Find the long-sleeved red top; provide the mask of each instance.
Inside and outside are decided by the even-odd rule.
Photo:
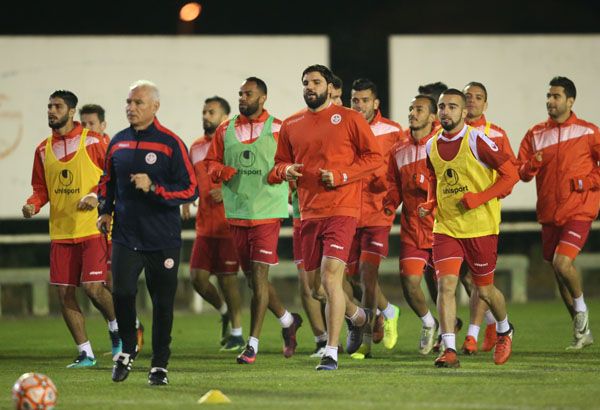
[[[224,154],[224,137],[231,120],[226,120],[217,129],[206,158],[208,165],[208,171],[214,181],[218,179],[216,177],[225,166],[223,162]],[[266,122],[270,115],[265,109],[257,119],[250,119],[243,115],[238,116],[234,125],[237,139],[241,142],[247,144],[253,143],[260,135]],[[233,219],[226,219],[232,225],[249,227],[263,224],[276,222],[281,219]],[[281,120],[275,118],[272,123],[271,130],[274,140],[278,141],[281,124]]]
[[[36,215],[49,200],[45,176],[45,154],[47,139],[45,139],[38,144],[35,150],[32,173],[31,185],[33,189],[33,194],[26,200],[27,204],[34,205]],[[75,127],[70,132],[65,135],[60,135],[54,131],[52,133],[52,148],[55,155],[59,161],[66,162],[73,158],[79,147],[83,128],[79,122],[74,122]],[[101,169],[103,168],[108,144],[107,139],[103,136],[89,130],[86,139],[86,150],[92,162]],[[91,237],[84,237],[75,239],[56,240],[53,242],[62,243],[78,243]],[[94,186],[91,192],[97,193],[97,186]]]
[[[600,200],[600,168],[597,163],[600,159],[600,132],[597,126],[581,119],[573,113],[564,123],[560,124],[550,118],[546,121],[535,125],[527,132],[521,143],[518,158],[521,164],[519,171],[520,179],[527,182],[536,176],[537,200],[537,218],[540,223],[562,225],[569,220],[580,220],[587,221],[594,220],[598,215]],[[583,180],[585,189],[580,192],[573,190],[572,179]],[[534,158],[537,151],[542,151],[542,162],[538,163]]]
[[[287,167],[295,163],[304,165],[301,170],[302,176],[298,178],[298,193],[301,216],[302,220],[341,216],[360,217],[361,178],[369,177],[383,166],[383,160],[378,143],[366,120],[356,111],[332,104],[317,113],[305,109],[286,119],[282,124],[272,175],[284,180]],[[320,169],[331,171],[334,177],[334,188],[326,188],[321,179]]]
[[[489,130],[487,136],[498,145],[501,151],[505,153],[510,155],[512,161],[516,160],[516,157],[512,148],[509,140],[507,134],[504,129],[495,124],[490,122],[489,125]],[[484,133],[488,125],[488,122],[484,114],[479,119],[475,121],[471,121],[465,120],[465,123]]]

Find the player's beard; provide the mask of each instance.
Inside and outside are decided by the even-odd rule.
[[[239,110],[241,114],[247,117],[251,116],[252,115],[257,112],[257,111],[259,107],[258,99],[254,104],[248,103],[245,105],[239,105]]]
[[[217,128],[219,124],[217,123],[212,123],[208,121],[203,121],[203,128],[206,135],[211,135],[215,133]]]
[[[68,123],[69,119],[69,118],[68,114],[65,114],[65,116],[61,118],[57,118],[57,119],[53,121],[49,118],[48,120],[48,124],[51,129],[55,130],[59,129],[63,127]]]
[[[449,131],[453,129],[457,126],[458,122],[451,119],[448,119],[446,123],[443,122],[445,121],[440,120],[441,125],[442,127],[445,131]]]
[[[311,93],[307,94],[306,91],[303,96],[305,101],[305,102],[309,108],[314,109],[318,108],[319,107],[324,104],[328,97],[328,92],[326,91],[321,94]],[[312,100],[308,98],[309,94],[311,96],[316,94],[316,99]]]

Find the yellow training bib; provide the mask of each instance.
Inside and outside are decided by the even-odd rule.
[[[91,159],[87,153],[86,146],[87,129],[83,129],[78,149],[74,156],[67,162],[62,162],[56,158],[52,148],[52,137],[47,138],[44,169],[50,204],[50,217],[49,222],[50,236],[52,240],[81,238],[99,233],[96,224],[98,215],[96,210],[88,211],[81,211],[77,209],[78,202],[91,191],[92,187],[98,184],[102,171]]]
[[[476,132],[469,125],[462,139],[458,153],[451,161],[444,161],[438,153],[437,142],[440,134],[435,136],[431,146],[430,160],[434,168],[437,181],[436,191],[437,199],[437,209],[434,223],[433,232],[444,234],[457,238],[474,238],[499,233],[500,213],[500,202],[495,198],[473,210],[465,210],[459,203],[466,192],[478,193],[482,192],[494,183],[496,178],[496,173],[493,169],[487,168],[479,162],[470,149],[469,140],[471,132]]]

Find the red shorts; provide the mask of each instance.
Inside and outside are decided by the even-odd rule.
[[[214,274],[236,274],[239,268],[239,264],[235,245],[232,238],[221,238],[201,236],[197,236],[194,242],[190,259],[190,268],[204,270]]]
[[[365,227],[357,228],[353,240],[348,260],[349,264],[355,263],[361,259],[363,254],[367,253],[375,255],[379,258],[384,258],[388,255],[389,235],[391,228],[390,226],[372,226],[370,227]]]
[[[400,267],[400,274],[405,276],[414,275],[422,276],[426,265],[433,266],[432,253],[432,249],[428,248],[424,249],[418,248],[413,245],[405,243],[401,243],[399,259]]]
[[[104,238],[100,236],[91,238],[79,243],[71,244],[51,242],[50,257],[50,284],[56,285],[73,286],[78,286],[83,283],[106,282],[107,278],[107,262],[108,250]]]
[[[437,277],[444,275],[459,275],[462,262],[464,259],[473,275],[473,281],[478,286],[485,286],[493,283],[494,273],[496,267],[498,235],[490,235],[473,238],[455,238],[442,234],[434,233],[433,250],[433,259]]]
[[[352,242],[356,229],[357,219],[353,217],[345,216],[331,216],[333,217],[306,220],[302,221],[301,228],[301,232],[302,254],[304,258],[305,271],[310,271],[318,269],[321,265],[322,257],[328,257],[338,259],[345,263],[347,262]]]
[[[246,273],[251,271],[252,266],[252,262],[258,262],[270,265],[274,265],[278,264],[277,248],[281,221],[269,223],[248,227],[232,225],[230,227],[233,237],[242,271]]]
[[[293,257],[295,265],[299,265],[303,264],[302,248],[301,243],[301,228],[294,223],[293,232]]]
[[[542,225],[542,235],[543,257],[546,260],[551,262],[555,253],[559,253],[574,259],[582,249],[588,237],[592,222],[590,221],[570,221],[561,226],[557,226],[552,224],[546,224]]]

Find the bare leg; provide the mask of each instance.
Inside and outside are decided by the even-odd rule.
[[[191,269],[191,281],[194,288],[198,293],[204,299],[209,303],[218,311],[219,311],[223,304],[223,300],[215,286],[209,280],[210,276],[210,272],[205,270],[199,269]]]
[[[575,311],[573,305],[573,299],[581,296],[583,292],[582,287],[581,274],[577,271],[573,265],[573,260],[565,255],[559,254],[555,254],[552,264],[563,301],[572,318],[575,316]]]
[[[85,329],[85,321],[75,296],[76,287],[72,286],[56,286],[57,291],[61,307],[61,312],[68,328],[76,344],[79,345],[89,340],[88,339]]]
[[[325,323],[323,319],[321,308],[321,303],[313,297],[313,293],[311,286],[314,282],[312,275],[316,275],[316,271],[307,272],[300,268],[298,269],[299,283],[299,287],[302,304],[310,323],[314,335],[319,336],[325,333]]]
[[[90,299],[92,303],[100,312],[107,321],[112,321],[116,319],[112,296],[103,282],[95,282],[93,283],[83,283],[82,286],[85,292]]]
[[[456,320],[456,298],[455,294],[458,281],[458,277],[453,275],[443,275],[438,278],[438,295],[437,304],[441,333],[454,333],[454,329]]]
[[[420,285],[421,283],[421,277],[416,275],[402,275],[401,280],[403,287],[403,293],[407,302],[416,315],[421,318],[426,315],[429,310],[426,302],[425,297]]]
[[[488,304],[496,320],[499,321],[506,319],[507,315],[506,305],[504,297],[502,293],[492,284],[485,286],[476,286],[474,291],[484,302]]]
[[[324,257],[321,266],[321,279],[327,298],[326,314],[327,318],[328,346],[338,346],[340,333],[344,318],[344,313],[346,309],[346,296],[343,290],[342,284],[345,266],[344,262],[332,258]]]
[[[249,284],[253,292],[251,303],[251,323],[250,336],[257,338],[259,338],[266,311],[269,304],[269,286],[268,277],[269,265],[257,262],[252,262],[252,272],[250,272],[248,276]]]
[[[227,305],[232,328],[238,328],[242,327],[241,314],[241,297],[238,284],[237,275],[231,274],[232,275],[218,275],[217,278],[225,300]]]

